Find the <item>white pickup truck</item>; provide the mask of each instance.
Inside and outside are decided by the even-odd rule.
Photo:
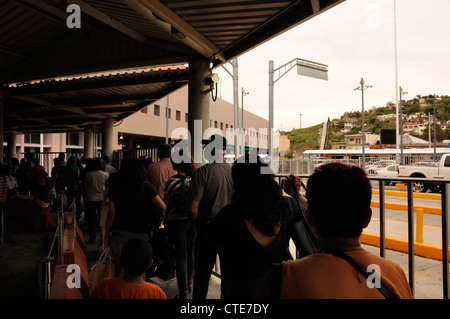
[[[438,162],[421,162],[415,163],[411,165],[398,165],[398,177],[418,177],[430,179],[450,179],[450,154],[444,154]],[[440,192],[440,186],[432,183],[426,183],[419,181],[413,184],[414,190],[416,192],[425,192],[429,189],[433,192]]]

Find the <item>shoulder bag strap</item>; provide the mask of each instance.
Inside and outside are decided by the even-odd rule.
[[[332,250],[325,250],[324,253],[329,253],[337,257],[341,258],[345,260],[351,264],[367,278],[368,277],[373,274],[373,273],[366,270],[368,269],[350,257],[346,254],[340,251]],[[381,281],[381,277],[380,280],[380,287],[378,289],[381,293],[386,299],[397,299],[386,287]]]

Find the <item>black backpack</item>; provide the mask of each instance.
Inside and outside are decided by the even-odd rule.
[[[170,186],[171,191],[170,192],[170,203],[167,214],[169,215],[174,214],[181,217],[186,217],[188,209],[188,195],[190,179],[183,176],[180,176],[178,180]]]

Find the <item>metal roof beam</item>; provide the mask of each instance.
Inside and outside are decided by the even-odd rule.
[[[164,29],[172,34],[174,27],[179,33],[178,39],[183,42],[207,58],[217,58],[226,63],[226,59],[222,53],[219,53],[220,49],[189,24],[161,2],[157,0],[120,0],[137,12],[157,23]],[[165,21],[162,21],[156,18],[154,15],[155,14]]]
[[[171,44],[155,39],[151,39],[131,28],[92,6],[80,0],[68,0],[67,3],[71,4],[75,4],[79,5],[82,12],[103,23],[111,27],[133,39],[137,41],[146,45],[153,46],[161,48],[170,50],[175,52],[186,53],[186,48],[180,46],[176,44]]]
[[[313,11],[313,13],[318,13],[316,12],[320,11],[320,0],[310,0]]]

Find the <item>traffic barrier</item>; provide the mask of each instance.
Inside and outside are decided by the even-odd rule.
[[[6,203],[6,211],[9,215],[19,219],[26,223],[28,223],[35,232],[56,231],[56,224],[51,215],[48,205],[44,203],[38,199],[34,199],[29,196],[21,196],[14,198],[8,199]]]
[[[427,213],[432,214],[441,215],[442,211],[443,210],[439,207],[433,207],[418,205],[414,205],[413,207],[413,211],[417,211],[417,209],[422,209],[424,213]],[[399,210],[406,211],[408,210],[408,205],[406,204],[394,203],[385,203],[385,209]],[[380,203],[376,201],[372,201],[371,203],[371,207],[378,208],[380,207]]]
[[[424,257],[438,260],[442,260],[442,247],[440,246],[416,242],[414,245],[414,254],[420,256]],[[403,239],[385,236],[385,248],[402,252],[408,253],[408,241]],[[374,234],[363,232],[361,236],[361,242],[365,244],[380,247],[380,237],[378,234]],[[449,251],[450,254],[450,248]]]
[[[69,288],[67,284],[67,279],[70,274],[67,270],[68,265],[66,264],[55,265],[54,273],[52,279],[50,294],[50,299],[83,299],[85,297],[80,289],[76,288]]]
[[[420,199],[437,200],[441,201],[441,194],[435,193],[418,193],[414,192],[413,194],[413,198]],[[385,190],[384,194],[387,196],[398,197],[402,197],[407,198],[407,192],[401,191],[393,191]],[[373,195],[379,195],[379,190],[377,189],[373,189],[372,192]]]
[[[423,216],[423,210],[422,208],[418,208],[416,212],[416,238],[415,242],[419,243],[423,243],[423,221],[424,223]]]
[[[81,279],[81,291],[84,297],[88,297],[89,293],[89,284],[86,254],[83,250],[77,238],[77,233],[76,229],[72,228],[73,229],[65,229],[64,234],[63,259],[64,264],[75,264],[80,267]]]
[[[78,242],[84,253],[86,253],[86,246],[83,234],[81,229],[76,221],[74,223],[73,215],[73,211],[69,211],[65,213],[66,220],[65,223],[65,229],[73,229],[75,226],[76,232],[76,237]]]

